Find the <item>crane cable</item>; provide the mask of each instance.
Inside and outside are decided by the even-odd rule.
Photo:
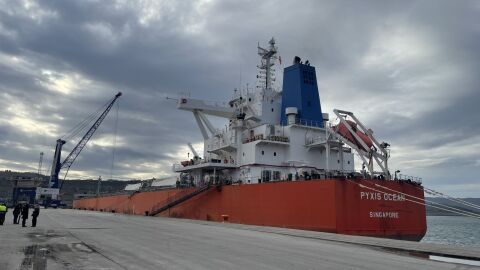
[[[59,189],[61,190],[66,179],[66,177],[70,169],[70,165],[67,169],[67,170],[64,175],[64,177],[60,185]]]
[[[70,134],[66,140],[69,140],[76,136],[90,126],[92,122],[94,122],[102,113],[108,105],[110,103],[105,103],[105,104],[97,109],[98,110],[94,112],[82,121],[77,129]],[[82,123],[83,121],[83,125]]]
[[[104,107],[100,108],[96,111],[92,113],[85,118],[71,129],[64,134],[61,138],[65,140],[68,140],[75,136],[77,134],[89,124],[95,117],[100,111],[100,110]]]
[[[88,124],[92,122],[93,120],[97,118],[97,117],[111,101],[110,99],[109,101],[90,114],[80,122],[64,134],[64,135],[60,137],[65,140],[69,140],[75,136],[88,126]]]
[[[461,215],[474,218],[480,219],[480,217],[478,216],[473,215],[469,214],[466,214],[452,210],[437,206],[431,205],[430,204],[431,207],[443,210],[449,212],[455,213]],[[348,181],[359,186],[359,187],[364,188],[378,192],[384,194],[389,194],[389,193],[373,188],[366,186],[362,184],[357,183],[349,179],[346,180]],[[425,206],[427,206],[427,204],[423,203],[418,201],[412,200],[405,198],[406,201],[408,201]]]
[[[89,115],[83,120],[73,128],[71,129],[64,135],[61,137],[65,140],[69,140],[75,136],[87,127],[92,121],[96,119],[101,112],[105,110],[103,109],[108,106],[112,101],[112,99],[109,100],[109,101],[100,107],[94,112]],[[62,181],[59,188],[62,189],[62,188],[67,176],[70,169],[70,165],[65,172],[65,173]],[[118,103],[117,105],[117,119],[118,117]],[[115,138],[116,136],[116,129],[115,131]],[[115,145],[116,143],[116,137],[115,139]]]
[[[110,180],[113,180],[113,174],[115,157],[116,147],[117,142],[118,124],[119,103],[120,102],[117,102],[116,105],[115,115],[114,130],[113,146],[112,153],[112,159],[110,171]]]
[[[391,191],[407,196],[418,200],[422,200],[432,204],[440,205],[442,207],[448,208],[453,210],[456,211],[465,213],[469,215],[471,215],[478,216],[480,219],[480,214],[478,214],[473,212],[467,211],[453,207],[439,203],[424,199],[411,195],[383,186],[375,183],[371,183],[378,187]]]

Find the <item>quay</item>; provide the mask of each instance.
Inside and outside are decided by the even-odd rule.
[[[479,269],[473,266],[430,260],[427,255],[432,255],[475,260],[480,260],[480,250],[476,249],[366,237],[352,236],[279,228],[197,221],[180,219],[126,215],[100,212],[60,209],[41,209],[38,228],[23,228],[19,225],[13,225],[11,211],[7,215],[5,225],[0,227],[0,269],[159,269],[437,269]]]

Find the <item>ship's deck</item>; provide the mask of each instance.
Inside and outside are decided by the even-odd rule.
[[[25,228],[11,224],[12,218],[11,211],[7,215],[6,224],[0,228],[0,266],[4,269],[30,269],[34,264],[39,269],[459,269],[457,265],[394,253],[391,249],[412,252],[435,252],[439,254],[461,254],[479,259],[480,250],[362,237],[354,237],[286,229],[195,221],[166,218],[136,216],[86,211],[42,209],[37,228]],[[45,262],[41,254],[45,254],[47,268],[40,267]],[[389,252],[379,249],[380,246],[391,248]],[[470,269],[465,266],[461,269]]]
[[[204,162],[206,163],[194,164],[196,165],[182,166],[178,164],[177,163],[174,167],[174,171],[177,172],[187,172],[196,169],[211,169],[211,170],[215,169],[219,170],[226,169],[233,169],[238,167],[234,164],[226,163],[220,163]]]

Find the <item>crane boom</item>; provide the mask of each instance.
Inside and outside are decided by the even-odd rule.
[[[190,149],[192,152],[194,158],[199,158],[199,156],[195,149],[193,147],[191,143],[190,142],[187,144]]]
[[[75,160],[98,128],[105,118],[109,112],[116,101],[122,94],[121,92],[118,92],[103,112],[86,133],[74,148],[65,159],[61,164],[60,161],[62,146],[65,144],[65,140],[58,139],[55,151],[50,180],[49,184],[51,188],[59,188],[59,177],[60,169],[65,168],[70,168]]]

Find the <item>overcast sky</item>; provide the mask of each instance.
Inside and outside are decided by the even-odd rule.
[[[192,97],[223,101],[231,97],[233,89],[246,84],[254,85],[258,60],[256,43],[265,44],[272,36],[276,38],[284,68],[296,54],[310,61],[316,68],[323,111],[332,113],[333,108],[352,110],[382,140],[388,141],[392,146],[390,167],[406,174],[422,176],[426,186],[457,196],[480,196],[480,48],[480,1],[317,1],[19,1],[0,0],[0,169],[36,171],[40,151],[45,153],[44,170],[49,169],[56,139],[120,91],[124,93],[119,103],[118,129],[113,176],[121,179],[160,177],[172,174],[171,164],[187,156],[187,141],[199,145],[202,139],[191,113],[175,110],[175,103],[165,97],[189,93]],[[69,177],[76,178],[110,177],[115,129],[115,107],[72,167]],[[73,148],[74,141],[64,145],[67,152]]]

